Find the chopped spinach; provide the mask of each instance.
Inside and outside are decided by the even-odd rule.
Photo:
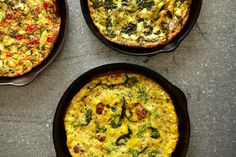
[[[15,5],[15,3],[11,0],[6,0],[5,3],[12,7],[16,6]]]
[[[147,92],[145,88],[140,88],[139,93],[139,98],[145,102],[147,102],[148,98]]]
[[[110,124],[112,128],[117,128],[121,126],[121,120],[119,116],[114,116],[112,119]]]
[[[141,154],[145,152],[148,148],[149,147],[145,147],[140,150],[131,149],[127,152],[133,156],[131,157],[137,157]]]
[[[120,141],[124,140],[126,142],[127,142],[127,138],[131,138],[130,137],[132,133],[132,131],[128,126],[128,133],[120,136],[116,141],[115,144],[118,146],[125,144]]]
[[[96,131],[95,129],[96,133],[104,133],[108,130],[104,127],[102,127],[98,125],[96,125]]]
[[[86,123],[79,123],[78,126],[79,127],[87,126],[90,122],[92,119],[92,109],[87,109],[85,113],[85,119]]]
[[[122,33],[124,33],[130,35],[134,34],[136,32],[137,26],[136,24],[130,23],[129,22],[128,26],[127,26],[123,28],[122,29]]]
[[[144,135],[144,131],[145,130],[141,129],[137,131],[139,132],[136,133],[136,135],[138,138],[142,138]]]
[[[153,27],[149,26],[146,26],[144,29],[144,34],[146,35],[150,35],[152,33]]]
[[[105,0],[104,4],[105,2],[105,9],[108,10],[115,9],[117,7],[115,3],[114,4],[112,0]]]
[[[155,42],[159,40],[158,38],[154,39],[146,39],[147,42]]]
[[[127,73],[126,76],[125,85],[128,87],[132,87],[139,82],[137,78],[135,76],[129,77],[128,77]]]
[[[105,148],[105,150],[109,155],[112,151],[112,149],[110,148]]]
[[[102,6],[103,2],[102,0],[92,0],[94,7],[98,8]]]
[[[116,113],[114,114],[117,115],[118,115],[118,110],[117,106],[113,106],[115,107],[111,107],[112,112]]]
[[[121,120],[125,117],[126,107],[126,103],[124,97],[123,98],[122,111],[120,118]]]
[[[106,20],[106,27],[108,31],[107,35],[109,36],[107,37],[113,38],[117,35],[115,33],[112,29],[112,21],[110,17],[109,16]]]
[[[141,37],[141,36],[136,39],[137,42],[141,42],[145,41],[144,37]]]
[[[151,133],[150,137],[154,138],[155,139],[160,138],[160,135],[157,129],[152,127],[149,127],[150,131],[151,129]]]
[[[92,119],[92,109],[87,109],[86,114],[85,112],[86,125],[88,125]]]
[[[137,0],[137,3],[139,7],[140,5],[140,9],[147,8],[149,11],[155,4],[153,0]]]
[[[126,110],[125,116],[128,121],[133,122],[137,122],[137,120],[133,120],[132,118],[133,114],[132,111],[128,110]],[[127,115],[128,112],[129,115]]]

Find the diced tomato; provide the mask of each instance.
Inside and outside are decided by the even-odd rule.
[[[36,29],[37,28],[33,25],[29,25],[28,27],[27,25],[27,32],[29,33],[33,33]]]
[[[34,8],[35,12],[38,14],[40,10],[40,8],[38,6]]]
[[[30,49],[31,48],[35,46],[37,43],[38,45],[40,41],[38,37],[36,37],[30,41],[29,44]]]
[[[17,42],[19,42],[27,36],[24,34],[20,35],[19,34],[16,38]]]
[[[47,37],[47,42],[51,44],[52,44],[53,40],[53,38],[51,37]]]
[[[48,8],[49,4],[48,2],[44,2],[43,5],[44,8]]]
[[[12,20],[12,15],[7,15],[7,20]]]
[[[9,52],[7,52],[6,55],[6,57],[11,57],[11,53]]]

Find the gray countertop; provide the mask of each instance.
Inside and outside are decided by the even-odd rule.
[[[52,124],[55,111],[59,101],[64,92],[71,83],[75,79],[83,73],[92,68],[106,63],[121,62],[135,63],[146,66],[158,72],[184,91],[187,97],[191,124],[191,137],[187,157],[231,157],[236,156],[236,71],[236,54],[235,50],[236,46],[236,4],[235,0],[209,0],[203,1],[202,9],[197,23],[191,32],[174,52],[160,54],[150,57],[138,57],[122,54],[108,48],[93,35],[87,26],[83,18],[78,0],[68,0],[70,13],[70,23],[66,41],[63,50],[53,63],[44,71],[29,85],[22,87],[4,86],[0,87],[0,157],[56,157],[54,149],[52,135]]]

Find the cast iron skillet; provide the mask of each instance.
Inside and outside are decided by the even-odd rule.
[[[137,72],[155,80],[157,82],[167,91],[173,101],[179,121],[179,129],[180,137],[175,150],[172,155],[172,157],[185,157],[189,143],[190,133],[190,125],[188,113],[187,108],[187,101],[185,96],[183,92],[178,88],[173,85],[163,77],[157,73],[145,67],[133,64],[123,63],[116,63],[110,64],[100,66],[89,71],[85,73],[79,77],[71,84],[62,97],[57,108],[54,118],[53,127],[53,138],[57,156],[60,157],[69,157],[71,156],[67,147],[66,142],[66,135],[64,127],[64,115],[68,105],[77,92],[95,76],[101,73],[112,71],[112,72],[122,70],[126,71]]]
[[[180,43],[188,34],[193,27],[196,22],[200,12],[201,8],[202,0],[192,0],[192,3],[190,8],[189,19],[184,27],[178,35],[168,43],[167,44],[163,46],[159,46],[151,48],[138,48],[120,45],[112,42],[103,37],[103,35],[102,35],[94,24],[91,18],[89,11],[88,4],[88,0],[80,0],[82,12],[86,22],[89,27],[96,37],[106,45],[112,48],[113,49],[126,54],[133,55],[141,56],[146,55],[152,55],[163,52],[170,52],[176,49]]]
[[[22,86],[27,84],[34,80],[37,75],[42,71],[54,60],[61,50],[63,46],[65,40],[66,34],[68,27],[69,14],[67,0],[57,0],[58,8],[58,13],[61,18],[61,23],[59,35],[57,41],[54,46],[49,56],[38,66],[29,72],[21,76],[13,78],[5,78],[7,77],[0,78],[0,85],[9,85]]]

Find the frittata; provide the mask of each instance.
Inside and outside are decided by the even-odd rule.
[[[44,60],[48,57],[57,39],[60,27],[61,20],[57,13],[57,7],[56,0],[0,0],[0,77],[13,77],[20,76],[28,72],[33,68],[40,64]]]
[[[143,75],[136,73],[121,71],[117,72],[105,73],[94,78],[81,89],[74,97],[70,103],[64,117],[64,122],[67,140],[67,144],[70,154],[74,157],[170,157],[174,150],[177,144],[179,136],[178,127],[178,120],[172,100],[166,91],[156,82]]]
[[[163,45],[167,43],[173,39],[181,30],[187,21],[191,4],[191,0],[88,0],[88,5],[91,17],[94,23],[98,29],[101,34],[107,39],[117,44],[135,47],[153,47]]]

